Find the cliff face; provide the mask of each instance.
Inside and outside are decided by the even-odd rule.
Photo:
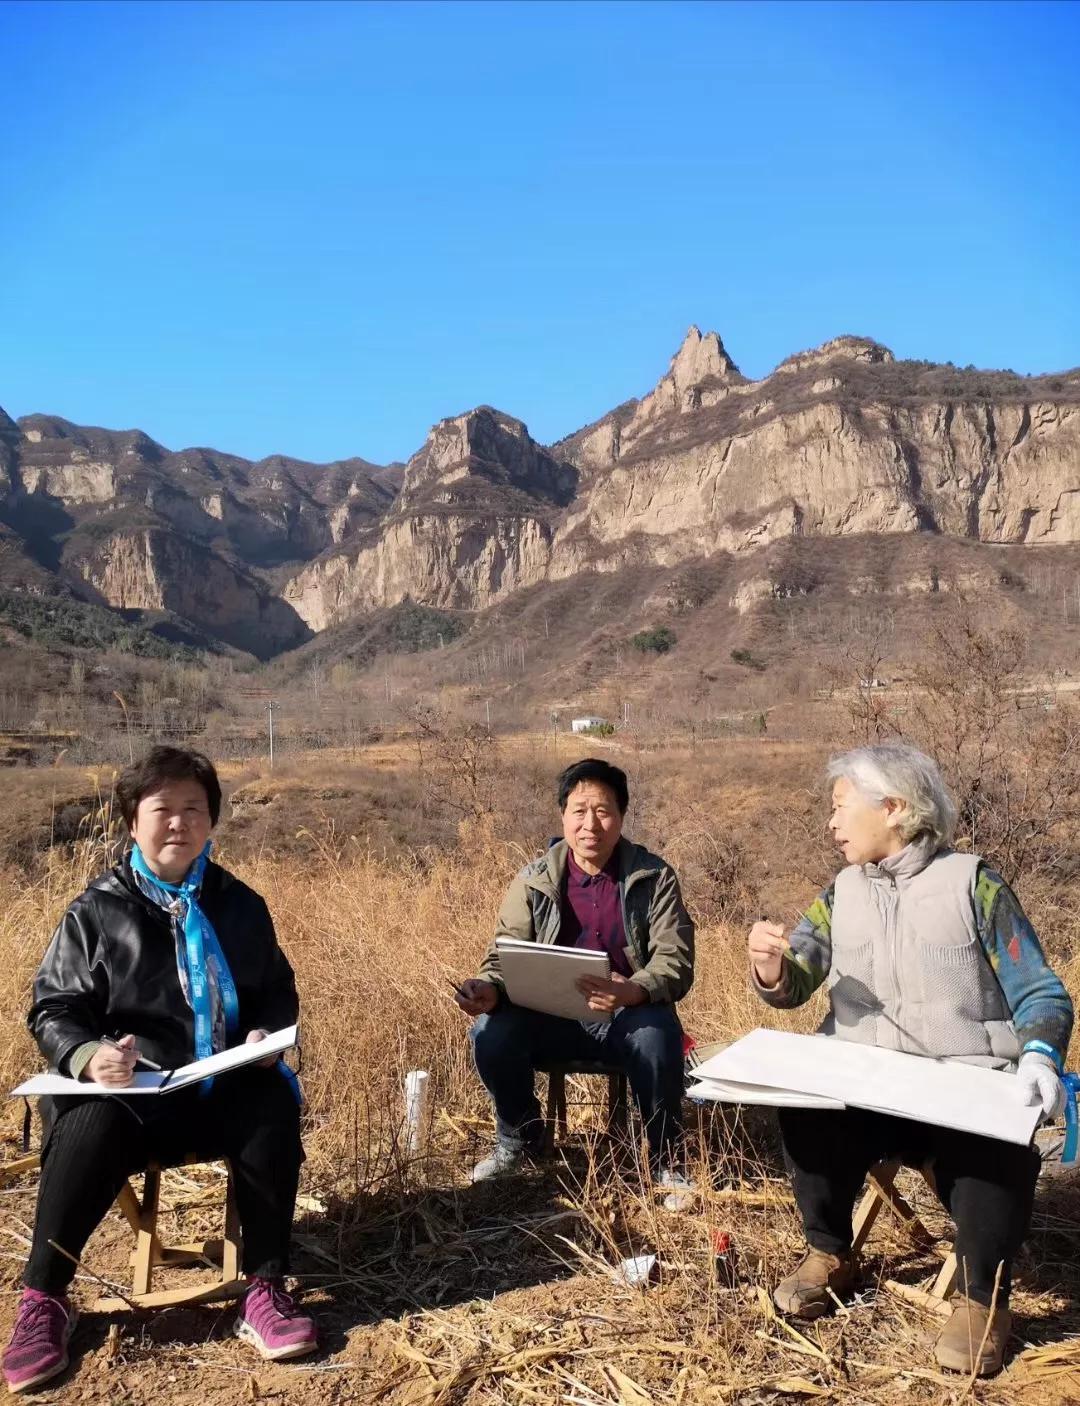
[[[233,646],[265,658],[304,641],[309,634],[293,610],[242,571],[203,546],[157,528],[118,531],[102,540],[91,549],[72,554],[68,563],[93,590],[100,599],[120,610],[166,611],[197,624],[209,634]]]
[[[550,528],[536,517],[487,517],[481,522],[470,516],[419,512],[394,518],[364,546],[348,553],[330,555],[312,564],[285,585],[283,598],[312,630],[319,631],[356,613],[401,603],[407,599],[442,608],[478,609],[545,577],[551,558]]]
[[[550,566],[554,525],[562,508],[571,501],[579,478],[575,467],[550,455],[530,438],[523,423],[486,406],[441,422],[433,428],[424,447],[406,464],[401,490],[391,514],[351,548],[322,556],[287,582],[283,597],[312,629],[321,630],[351,614],[412,599],[435,607],[477,609],[543,578]]]
[[[718,336],[692,328],[655,389],[548,449],[534,442],[522,422],[487,406],[441,421],[403,470],[379,470],[359,459],[319,467],[275,456],[256,464],[204,449],[171,454],[141,433],[87,430],[38,415],[15,424],[0,412],[0,524],[39,562],[116,607],[171,610],[234,642],[258,636],[265,654],[356,614],[410,599],[442,608],[481,609],[530,584],[642,562],[670,565],[719,553],[747,553],[784,539],[925,533],[996,543],[1035,545],[1080,542],[1080,372],[1030,378],[895,360],[888,349],[869,339],[845,336],[790,358],[760,382],[743,377]],[[753,590],[735,608],[752,607]]]

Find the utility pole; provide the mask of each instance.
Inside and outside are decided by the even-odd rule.
[[[269,702],[269,767],[272,772],[274,763],[274,702],[272,698]]]
[[[491,722],[490,699],[485,700],[486,718],[486,725],[489,732],[491,727]]]

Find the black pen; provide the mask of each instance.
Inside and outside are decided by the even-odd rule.
[[[150,1060],[139,1052],[136,1057],[136,1062],[151,1070],[158,1072],[164,1072],[162,1067]],[[102,1036],[100,1043],[115,1049],[122,1049],[119,1042],[109,1037]]]
[[[458,996],[466,1000],[470,999],[464,991],[462,987],[458,986],[455,982],[448,978],[446,978],[447,982]]]

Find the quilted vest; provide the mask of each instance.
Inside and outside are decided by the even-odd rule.
[[[832,1008],[820,1030],[838,1038],[929,1057],[940,1057],[1000,1069],[1016,1065],[1020,1051],[1008,1006],[979,941],[973,904],[979,857],[945,850],[929,856],[927,842],[910,844],[901,854],[880,865],[848,866],[836,877],[831,926],[831,966],[827,982]]]

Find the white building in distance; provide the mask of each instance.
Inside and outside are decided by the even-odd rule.
[[[602,726],[607,724],[608,720],[602,717],[588,716],[586,717],[571,719],[571,729],[573,733],[580,733],[585,732],[592,728]]]

